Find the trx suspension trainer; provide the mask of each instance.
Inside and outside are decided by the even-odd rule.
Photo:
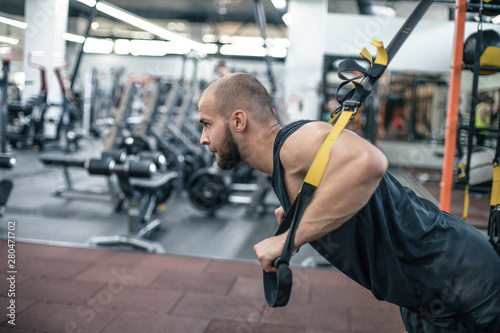
[[[390,62],[433,2],[433,0],[422,0],[416,7],[385,50],[382,42],[375,39],[372,44],[377,47],[377,55],[374,61],[365,47],[360,53],[363,58],[367,58],[371,65],[367,70],[350,58],[339,64],[339,76],[344,82],[339,86],[337,93],[344,86],[350,83],[354,84],[354,88],[338,101],[342,106],[333,113],[329,122],[335,124],[322,145],[306,175],[304,181],[294,202],[278,228],[275,235],[279,235],[289,230],[282,254],[273,263],[277,269],[276,273],[263,272],[264,291],[268,307],[281,307],[287,305],[291,293],[293,278],[289,265],[294,245],[295,233],[304,212],[311,201],[322,177],[328,162],[330,149],[335,140],[349,122],[353,118],[364,101],[370,94],[373,87],[384,72]],[[347,71],[358,71],[363,74],[349,79],[342,74]],[[361,80],[359,84],[356,80]]]

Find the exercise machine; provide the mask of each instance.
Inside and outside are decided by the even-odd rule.
[[[9,179],[0,179],[0,217],[4,215],[7,202],[13,188],[13,181]],[[16,165],[16,159],[14,155],[10,154],[0,153],[0,168],[11,169]]]
[[[2,64],[2,70],[3,74],[0,80],[0,168],[9,169],[13,168],[16,164],[16,159],[14,155],[7,152],[7,139],[6,130],[7,114],[8,110],[7,106],[8,102],[8,78],[10,65],[10,61],[7,59],[3,59]],[[3,216],[7,202],[13,187],[13,182],[9,179],[0,179],[0,217]]]
[[[66,152],[76,151],[78,147],[78,140],[82,137],[82,133],[77,132],[74,128],[74,123],[82,118],[82,107],[81,102],[77,96],[73,91],[71,87],[66,86],[63,76],[63,70],[68,69],[69,67],[69,58],[67,54],[64,58],[65,60],[65,64],[54,68],[54,72],[57,78],[60,88],[62,96],[62,110],[57,129],[56,141],[61,144]],[[39,144],[43,147],[44,141]]]
[[[44,135],[44,120],[48,107],[48,103],[47,99],[48,95],[47,81],[46,76],[47,70],[45,66],[33,62],[34,55],[31,51],[27,56],[27,61],[29,66],[36,69],[40,72],[40,81],[41,83],[39,95],[30,97],[24,105],[20,102],[13,102],[9,104],[9,121],[8,140],[13,147],[19,148],[30,147],[35,148],[37,142],[43,141]]]
[[[145,250],[149,252],[164,253],[165,251],[160,243],[149,241],[146,237],[161,226],[161,220],[152,218],[158,205],[167,201],[173,188],[173,183],[178,175],[174,172],[161,173],[157,171],[164,168],[165,160],[164,156],[158,153],[129,156],[123,159],[120,154],[103,152],[100,158],[81,159],[65,156],[46,156],[40,159],[46,165],[70,167],[77,167],[86,169],[90,175],[98,175],[110,177],[114,174],[117,178],[122,192],[128,205],[128,233],[122,235],[102,236],[95,236],[88,239],[88,244],[95,246],[102,245],[128,245]],[[117,156],[121,156],[117,162]]]

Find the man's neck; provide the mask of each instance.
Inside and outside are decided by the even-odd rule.
[[[260,131],[256,135],[252,135],[252,140],[249,144],[249,149],[246,150],[244,156],[242,156],[242,161],[249,166],[266,174],[271,175],[273,170],[273,148],[275,139],[281,127],[276,123],[267,128]]]

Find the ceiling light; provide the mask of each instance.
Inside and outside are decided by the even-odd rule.
[[[96,5],[96,1],[94,0],[76,0],[90,7],[94,7]]]
[[[239,44],[237,45],[231,44],[227,44],[220,47],[220,54],[224,55],[239,56],[262,57],[268,55],[275,58],[282,58],[286,57],[287,53],[287,49],[282,47],[275,47],[265,48],[261,46],[249,45],[243,45]]]
[[[498,16],[493,17],[491,20],[492,23],[495,24],[500,24],[500,15],[496,15]]]
[[[268,54],[270,57],[279,58],[285,58],[287,54],[287,48],[281,47],[271,47],[269,48],[268,49]]]
[[[289,12],[285,13],[282,17],[282,19],[286,26],[290,26],[291,25],[293,21],[293,17],[291,13]]]
[[[205,34],[204,36],[203,34],[202,40],[203,42],[208,43],[213,43],[217,41],[217,36],[213,34]]]
[[[77,0],[80,2],[92,7],[92,6],[96,5],[97,10],[112,17],[149,32],[161,38],[175,42],[182,43],[189,47],[191,49],[202,52],[203,50],[203,44],[194,41],[174,33],[140,17],[105,2],[100,1],[96,4],[95,0]]]
[[[110,54],[113,50],[114,44],[112,40],[110,39],[103,39],[87,38],[84,45],[84,49],[83,49],[85,53],[93,53]]]
[[[208,54],[216,54],[218,52],[218,48],[217,44],[211,43],[207,43],[203,45],[204,50],[203,53]]]
[[[0,23],[4,23],[13,26],[23,29],[26,29],[27,27],[27,23],[15,20],[0,16]]]
[[[97,22],[92,22],[91,24],[91,28],[94,30],[98,29],[99,27],[99,23]]]
[[[191,51],[190,48],[185,45],[177,43],[170,42],[166,42],[167,53],[170,54],[187,54]]]
[[[259,46],[256,46],[238,45],[227,44],[220,47],[220,53],[223,55],[242,56],[263,57],[266,55],[266,51],[263,47]]]
[[[114,53],[124,55],[126,55],[130,53],[131,43],[131,41],[127,39],[116,39],[114,45]]]
[[[64,33],[63,36],[63,40],[64,38],[67,42],[68,41],[76,43],[80,43],[80,44],[84,42],[85,41],[85,37],[83,36],[67,33]]]
[[[286,8],[287,4],[286,0],[271,0],[274,6],[277,10],[282,10]]]
[[[0,36],[0,42],[6,43],[8,44],[17,45],[19,41],[19,39],[4,36]]]
[[[286,48],[290,47],[290,42],[288,38],[267,38],[266,40],[266,44],[275,47],[279,47]]]
[[[130,54],[137,56],[164,56],[167,52],[166,42],[162,41],[140,40],[132,40],[130,43]]]

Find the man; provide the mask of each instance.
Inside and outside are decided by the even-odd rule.
[[[219,77],[223,77],[231,73],[229,69],[227,67],[225,61],[219,61],[215,67],[214,71]]]
[[[493,98],[489,94],[485,94],[482,102],[481,102],[476,105],[475,116],[475,127],[479,128],[483,128],[488,127],[493,125],[492,119],[493,111]],[[488,136],[489,132],[486,130],[478,130],[475,132],[477,141],[477,145],[481,146],[485,146],[485,140]]]
[[[296,249],[308,242],[334,266],[371,291],[378,298],[399,305],[405,327],[410,332],[500,332],[500,259],[484,236],[466,222],[441,211],[429,201],[419,198],[410,190],[402,186],[386,172],[388,161],[374,145],[345,129],[332,146],[327,167],[313,199],[304,213],[297,230],[294,245]],[[315,121],[299,121],[281,128],[277,121],[266,89],[251,74],[235,73],[224,77],[211,84],[202,94],[199,101],[199,120],[204,125],[200,143],[207,146],[215,154],[220,168],[229,170],[242,162],[273,177],[273,187],[282,205],[275,213],[279,224],[284,213],[288,211],[319,148],[331,129],[331,124]],[[271,262],[281,254],[287,233],[264,240],[253,247],[262,268],[267,272],[276,271]]]

